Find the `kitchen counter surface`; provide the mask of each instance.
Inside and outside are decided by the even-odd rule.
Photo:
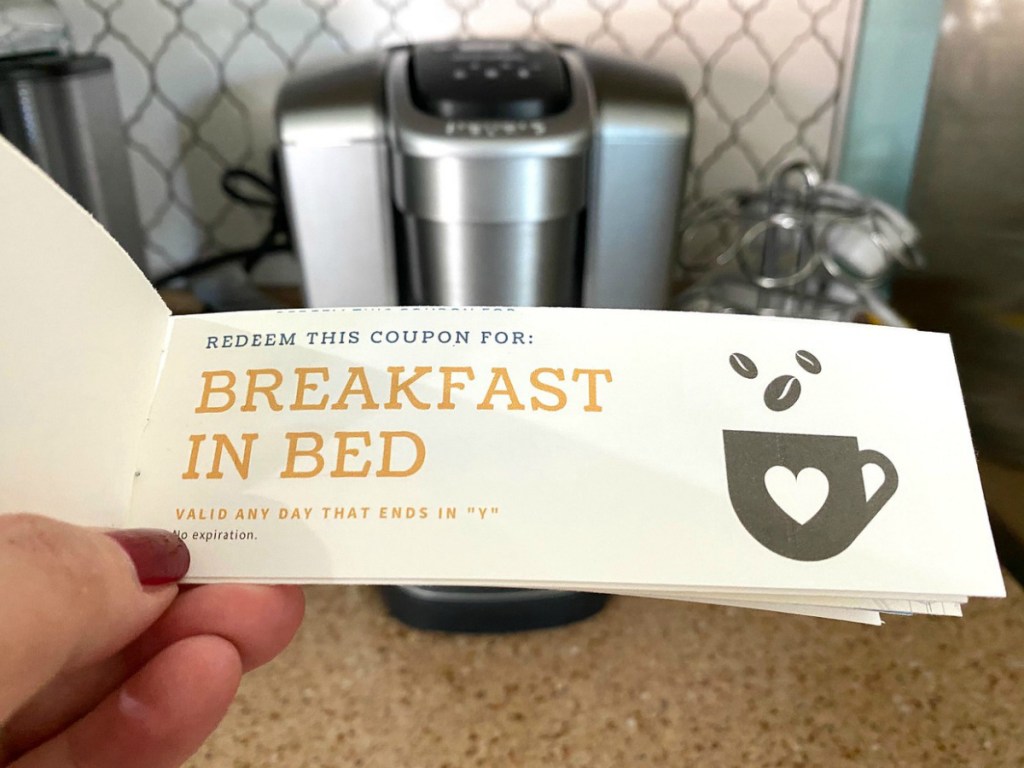
[[[890,617],[881,629],[755,611],[616,597],[600,615],[572,627],[508,636],[448,636],[409,630],[388,617],[375,590],[363,587],[309,587],[307,619],[295,643],[277,661],[247,677],[229,717],[187,768],[380,766],[430,768],[473,766],[818,766],[1024,766],[1024,591],[1007,575],[1007,600],[973,600],[962,618]]]

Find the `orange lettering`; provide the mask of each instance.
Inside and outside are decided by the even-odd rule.
[[[588,380],[588,403],[583,410],[589,412],[599,412],[604,409],[597,403],[597,377],[602,375],[609,384],[612,380],[612,375],[610,369],[574,369],[572,376],[572,382],[578,381],[580,375],[586,376]]]
[[[530,382],[535,389],[555,396],[557,401],[553,404],[544,403],[537,397],[531,397],[531,410],[557,411],[563,409],[567,403],[567,397],[564,391],[558,387],[541,381],[539,376],[550,373],[559,382],[564,381],[564,369],[546,368],[538,368],[531,373]]]
[[[336,469],[331,472],[331,477],[367,477],[370,469],[370,462],[366,460],[360,470],[346,470],[344,466],[346,456],[358,456],[359,448],[347,448],[347,443],[350,438],[357,438],[362,440],[364,446],[370,446],[370,432],[362,432],[336,432],[335,436],[338,440],[339,448]]]
[[[253,412],[257,410],[254,401],[256,393],[262,394],[266,397],[269,407],[274,411],[280,411],[284,408],[278,403],[273,393],[281,384],[283,380],[283,375],[278,369],[269,368],[265,369],[253,369],[247,370],[248,380],[248,389],[245,403],[240,410],[244,412]],[[256,384],[260,376],[270,376],[274,383],[263,385]]]
[[[384,407],[391,410],[402,408],[402,404],[398,402],[398,394],[403,391],[410,404],[416,409],[425,410],[430,408],[429,404],[417,398],[410,388],[412,384],[426,374],[432,371],[432,366],[415,366],[413,375],[401,382],[400,377],[405,370],[404,366],[392,366],[387,369],[391,375],[391,381],[390,398]]]
[[[286,467],[279,476],[283,478],[307,478],[316,476],[321,472],[324,466],[324,460],[321,454],[323,446],[323,438],[319,433],[311,432],[288,432],[285,436],[289,443]],[[300,457],[308,457],[313,459],[315,468],[311,470],[296,470],[296,460]],[[300,440],[312,440],[314,447],[301,450],[297,446]]]
[[[414,433],[405,431],[388,432],[383,430],[380,434],[384,441],[383,454],[380,468],[375,475],[379,477],[407,477],[417,472],[423,465],[425,458],[425,447],[421,438]],[[415,457],[411,465],[405,470],[392,470],[393,442],[395,438],[403,438],[411,441],[415,450]]]
[[[507,368],[501,367],[492,368],[492,381],[482,402],[477,405],[477,410],[493,410],[494,406],[490,401],[497,395],[504,395],[510,400],[506,410],[525,410],[525,407],[518,398],[511,381]],[[503,388],[499,390],[499,384],[503,384]]]
[[[349,407],[346,401],[350,395],[361,395],[364,401],[361,407],[363,410],[379,408],[379,404],[373,399],[372,392],[363,367],[351,367],[349,371],[349,377],[341,394],[335,403],[331,405],[331,410],[343,410]]]
[[[224,475],[220,468],[223,454],[226,451],[241,479],[247,479],[250,465],[252,444],[258,437],[258,433],[245,433],[240,436],[244,443],[243,456],[240,458],[233,444],[225,434],[213,434],[212,436],[215,446],[212,468],[205,476],[210,479],[222,479]]]
[[[453,389],[463,390],[465,387],[465,382],[452,382],[452,375],[458,373],[466,375],[468,381],[474,380],[474,373],[472,367],[451,367],[443,366],[438,369],[443,374],[443,395],[442,400],[437,407],[438,409],[449,410],[454,409],[455,405],[451,398]]]
[[[181,475],[182,479],[198,479],[199,475],[197,467],[200,445],[206,438],[205,434],[190,435],[189,439],[192,445],[188,467],[187,471]]]
[[[235,404],[235,395],[233,389],[236,382],[235,374],[227,369],[217,371],[205,371],[201,374],[204,380],[204,386],[200,405],[195,409],[195,413],[202,413],[223,412],[228,410]],[[210,405],[210,397],[214,394],[222,394],[226,396],[226,400],[222,405],[216,406]],[[214,377],[222,377],[226,379],[226,383],[221,386],[213,386]]]
[[[290,410],[325,410],[328,399],[326,394],[315,404],[304,402],[304,396],[306,392],[313,392],[317,390],[317,383],[307,381],[308,376],[314,374],[322,376],[324,383],[329,379],[329,372],[327,367],[315,367],[311,368],[295,368],[297,378],[295,402],[290,405]]]

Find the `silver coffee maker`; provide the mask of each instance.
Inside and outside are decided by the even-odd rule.
[[[303,273],[306,302],[311,306],[368,306],[399,305],[572,306],[658,309],[668,307],[671,271],[691,143],[692,107],[679,78],[629,61],[535,41],[471,40],[406,46],[364,54],[319,71],[294,75],[279,93],[277,117],[289,217]],[[433,628],[489,631],[556,624],[589,615],[601,607],[604,597],[563,592],[445,588],[394,588],[385,591],[392,612],[409,623]]]
[[[97,54],[74,54],[55,51],[44,51],[0,57],[0,133],[50,176],[96,218],[145,272],[144,239],[139,217],[115,85],[111,59]]]

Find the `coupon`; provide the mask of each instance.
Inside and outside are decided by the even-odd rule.
[[[0,146],[0,246],[12,277],[3,283],[0,481],[4,512],[33,511],[92,526],[167,528],[186,541],[192,554],[191,581],[510,586],[597,590],[766,607],[870,621],[886,610],[955,615],[968,596],[1002,596],[1003,590],[951,347],[946,335],[832,322],[692,313],[589,309],[394,307],[269,311],[173,317],[130,259],[74,202],[14,151]]]

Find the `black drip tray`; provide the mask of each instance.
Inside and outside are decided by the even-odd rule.
[[[382,587],[381,592],[390,614],[407,625],[419,629],[460,633],[503,633],[555,627],[579,621],[595,614],[607,603],[608,595],[546,590],[502,589],[475,587],[417,587]]]

